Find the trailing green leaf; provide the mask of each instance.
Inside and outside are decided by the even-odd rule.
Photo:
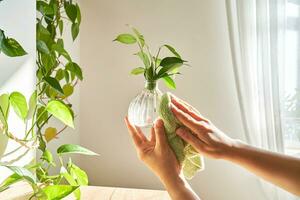
[[[66,144],[61,146],[57,149],[57,153],[60,154],[76,154],[93,155],[99,155],[85,148],[80,146],[81,145],[70,144]]]
[[[70,62],[65,66],[66,70],[70,71],[70,72],[75,74],[75,75],[78,79],[83,80],[83,76],[82,71],[78,64],[74,62]]]
[[[0,122],[1,120],[2,124],[5,124],[7,120],[9,112],[9,95],[7,94],[2,94],[0,97]]]
[[[49,185],[42,189],[45,194],[47,195],[47,199],[50,200],[60,200],[65,197],[66,197],[78,188],[79,186],[61,185]]]
[[[23,94],[22,94],[18,92],[15,92],[11,93],[9,98],[11,106],[12,106],[15,112],[21,119],[25,120],[27,116],[28,110],[26,99]]]
[[[46,54],[50,54],[50,51],[47,46],[45,42],[41,40],[38,40],[37,43],[37,49],[41,52]]]
[[[30,119],[34,116],[33,115],[35,110],[36,110],[37,102],[37,91],[35,90],[32,94],[30,98],[29,103],[27,117],[25,118]]]
[[[4,166],[6,167],[12,171],[16,174],[20,176],[29,182],[34,184],[36,183],[36,179],[34,175],[27,169],[22,167],[14,166]]]
[[[69,3],[65,3],[64,6],[65,4],[65,10],[67,15],[72,22],[75,23],[75,21],[77,17],[77,6],[73,4]]]
[[[47,162],[52,165],[55,165],[53,161],[54,161],[53,158],[53,157],[52,153],[48,150],[46,149],[43,153],[41,159]]]
[[[68,126],[74,128],[74,119],[72,113],[67,105],[66,105],[60,101],[56,100],[52,100],[47,104],[46,109],[48,112]]]
[[[0,192],[1,192],[7,189],[9,186],[14,184],[24,179],[23,178],[23,177],[15,173],[14,173],[8,177],[1,183],[0,188]]]
[[[64,94],[63,90],[60,85],[60,84],[55,78],[49,77],[45,77],[44,79],[47,84],[56,91],[62,95]]]
[[[26,55],[27,53],[23,48],[15,39],[11,38],[4,38],[1,43],[1,51],[6,55],[10,57],[17,57]]]
[[[77,37],[79,33],[79,24],[77,23],[73,23],[71,28],[72,30],[72,36],[74,42]]]

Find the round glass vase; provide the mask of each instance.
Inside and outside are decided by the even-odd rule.
[[[160,99],[162,95],[161,91],[158,88],[157,81],[147,81],[146,80],[144,89],[132,100],[129,106],[128,113],[128,118],[130,122],[136,126],[144,128],[147,128],[152,126],[154,121],[158,116],[157,109],[159,105]]]

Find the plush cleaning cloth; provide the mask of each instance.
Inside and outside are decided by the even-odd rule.
[[[203,158],[191,145],[187,143],[183,140],[175,133],[176,129],[180,127],[184,127],[175,117],[169,107],[170,103],[170,95],[166,93],[161,98],[161,99],[158,111],[160,116],[164,122],[165,130],[168,140],[169,144],[173,150],[178,160],[182,166],[183,173],[186,178],[189,179],[193,178],[197,171],[204,169],[204,165]]]

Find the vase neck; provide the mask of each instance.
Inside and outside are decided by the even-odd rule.
[[[146,81],[145,84],[145,88],[149,90],[153,90],[157,89],[157,81]]]

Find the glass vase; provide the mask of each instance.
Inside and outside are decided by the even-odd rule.
[[[143,128],[147,128],[152,126],[154,121],[158,116],[158,111],[157,109],[159,105],[160,99],[162,95],[161,91],[158,88],[157,82],[155,81],[147,81],[146,80],[144,89],[132,100],[129,106],[128,113],[128,118],[130,122],[136,126]]]

